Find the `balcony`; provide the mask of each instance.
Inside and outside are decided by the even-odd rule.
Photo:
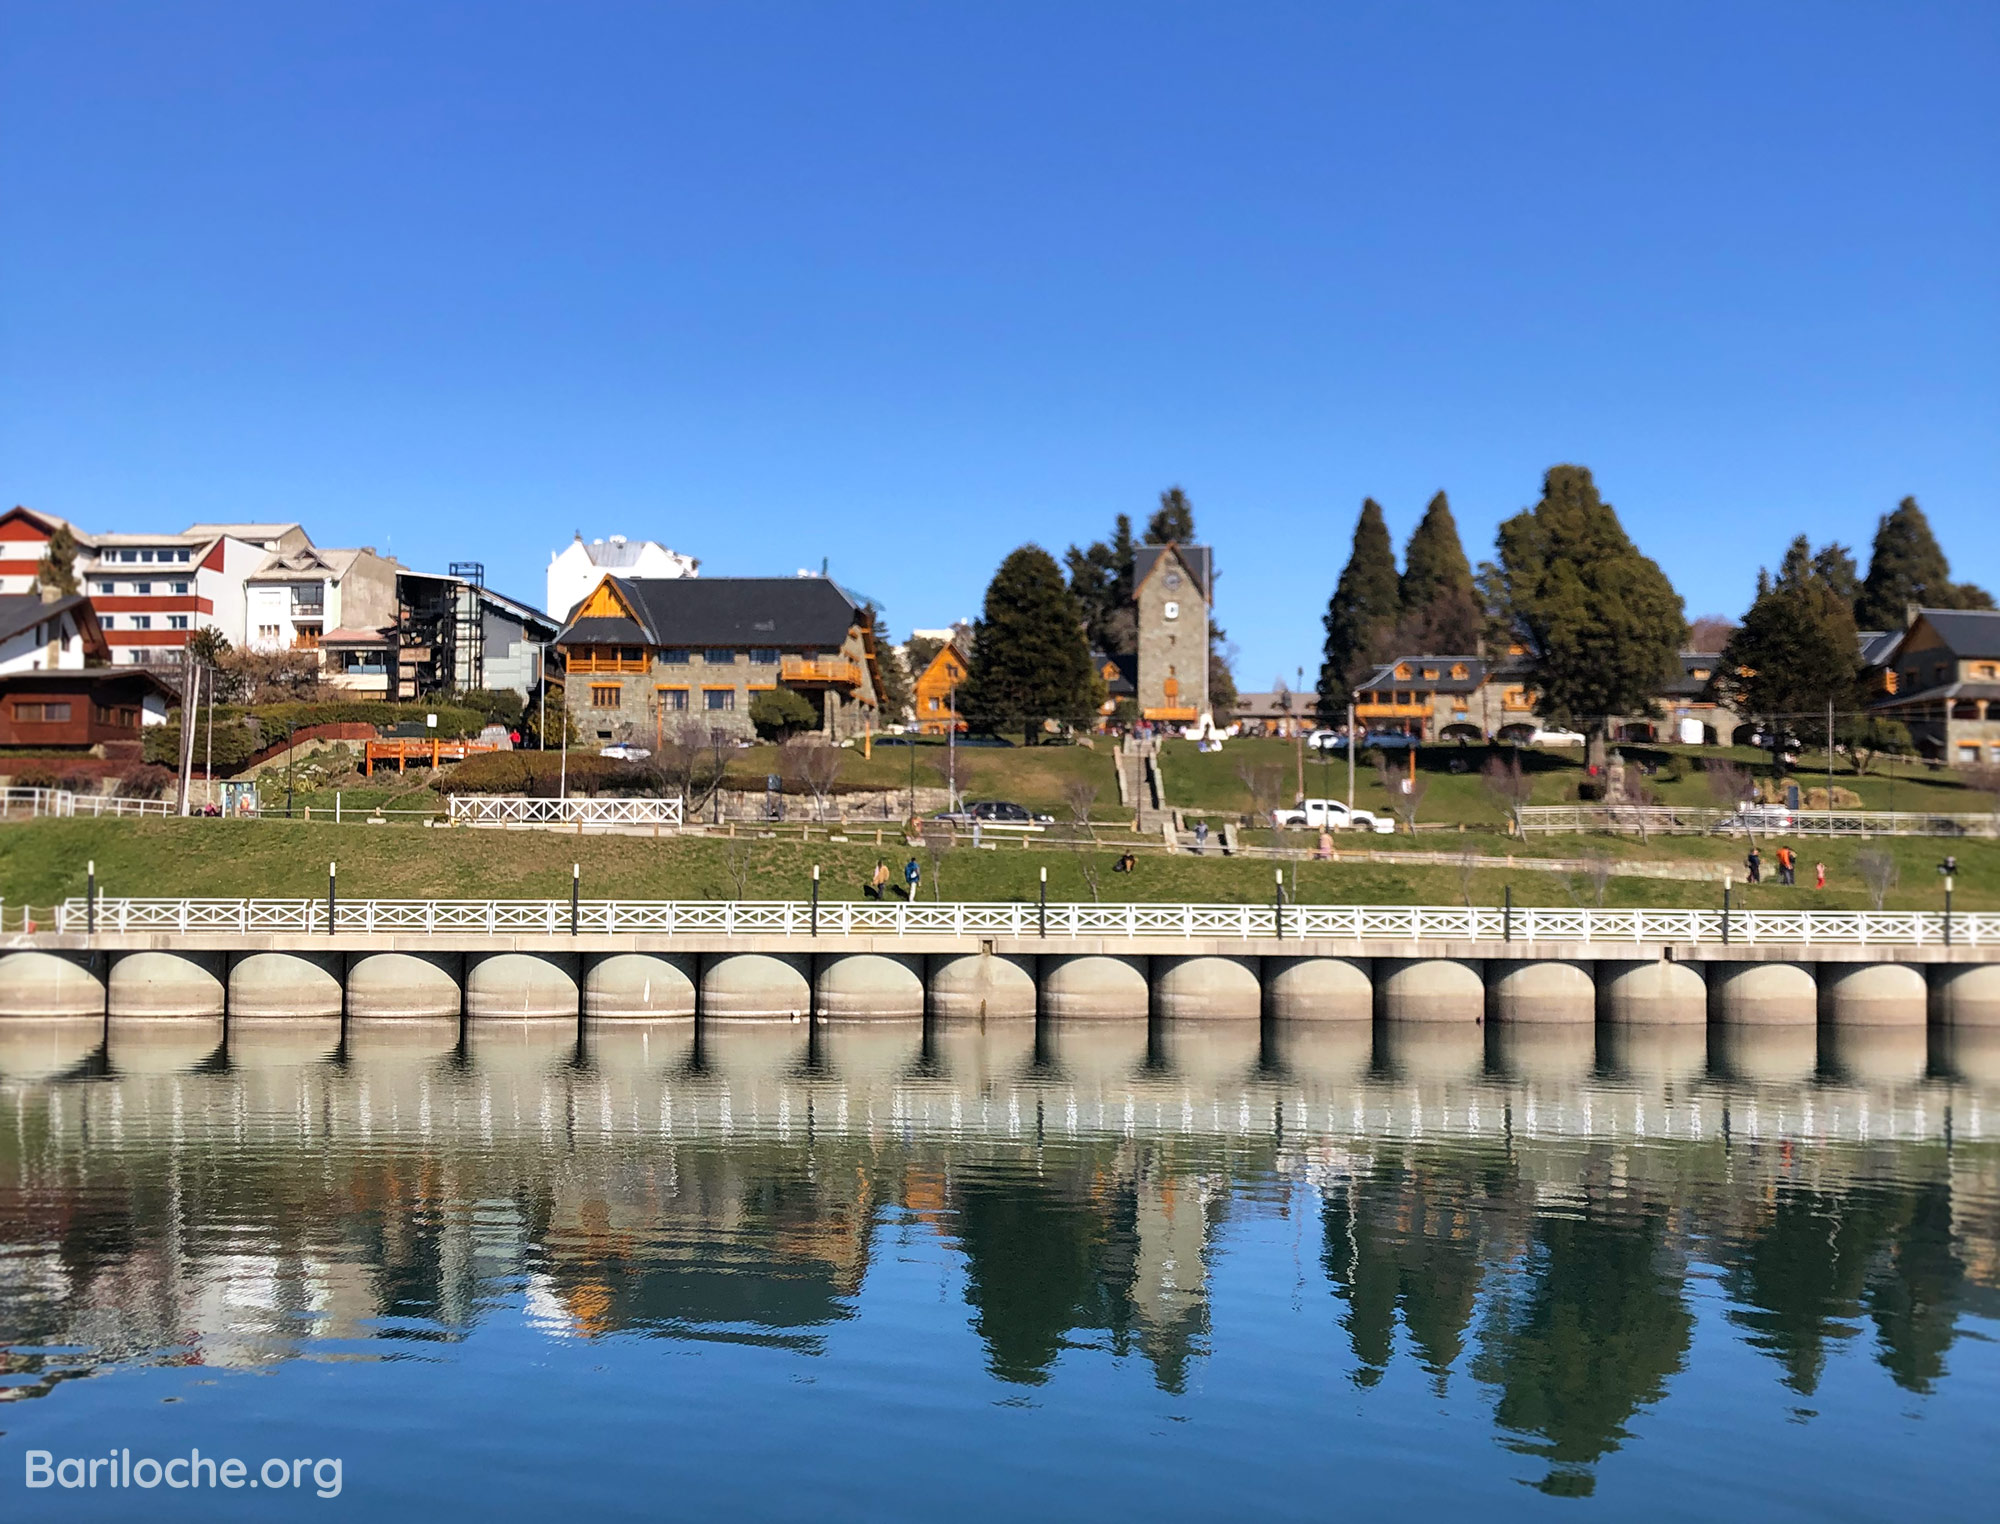
[[[859,663],[844,657],[809,658],[795,655],[785,655],[780,664],[780,682],[804,686],[835,686],[858,687],[862,681],[862,669]]]
[[[1428,702],[1360,702],[1355,705],[1356,716],[1360,719],[1391,718],[1428,718],[1433,710]]]
[[[633,647],[578,647],[566,653],[566,670],[574,674],[614,674],[645,675],[649,670],[649,663],[644,649]]]

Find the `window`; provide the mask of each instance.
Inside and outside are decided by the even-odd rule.
[[[1435,680],[1438,676],[1438,669],[1434,667],[1424,667],[1421,672],[1422,678],[1428,680]]]
[[[101,627],[105,630],[112,630],[115,626],[115,617],[111,615],[107,614],[101,616]]]
[[[1991,662],[1980,665],[1979,671],[1981,678],[1990,680],[2000,675],[2000,668]]]
[[[138,554],[140,563],[151,563],[154,558],[154,552],[151,550],[141,550]]]
[[[275,624],[259,624],[258,629],[258,637],[260,641],[275,642],[280,636],[280,627]]]
[[[590,705],[595,708],[618,708],[621,700],[621,685],[614,683],[592,683],[590,687]]]
[[[735,689],[711,688],[704,691],[704,708],[709,711],[731,711],[735,709]]]
[[[136,630],[149,630],[151,626],[151,618],[147,615],[135,615],[132,619],[132,627]]]
[[[1468,670],[1464,664],[1454,664],[1451,670],[1451,674],[1454,679],[1465,679],[1468,675]]]
[[[1394,676],[1399,679],[1407,679],[1410,675],[1410,668],[1406,665],[1398,665],[1394,670]]]
[[[1705,681],[1710,678],[1711,673],[1710,669],[1697,667],[1691,670],[1690,676],[1694,679],[1700,681]]]
[[[189,618],[185,615],[168,615],[168,625],[169,629],[184,630],[189,629]]]
[[[659,654],[659,661],[664,664],[675,665],[687,665],[691,658],[691,652],[685,648],[663,648]]]
[[[65,701],[41,701],[21,702],[17,701],[14,707],[14,718],[19,722],[40,723],[60,723],[69,721],[71,717],[71,704]]]
[[[175,581],[172,585],[172,590],[175,595],[186,595],[190,592],[191,584],[186,581]]]
[[[733,664],[738,660],[739,652],[733,648],[714,648],[704,652],[704,663],[727,665]]]
[[[670,688],[662,687],[657,690],[659,706],[663,711],[684,712],[688,706],[688,690],[684,688]]]
[[[114,594],[116,583],[108,581],[100,581],[95,584],[95,592],[100,595],[109,595]]]
[[[136,594],[141,595],[150,595],[152,591],[152,584],[149,582],[138,582],[133,585],[132,591]]]
[[[770,666],[779,664],[779,652],[774,648],[753,648],[750,653],[749,660],[754,665],[761,665]]]

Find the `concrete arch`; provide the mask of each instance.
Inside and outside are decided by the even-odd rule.
[[[1927,1020],[1928,988],[1921,969],[1897,963],[1830,964],[1821,964],[1818,971],[1819,1013],[1826,1022],[1837,1027],[1874,1026],[1901,1026],[1922,1029]]]
[[[1937,1018],[1944,1026],[2000,1028],[2000,963],[1978,964],[1940,964],[1931,966],[1931,999]]]
[[[1726,1025],[1816,1026],[1818,1005],[1817,984],[1812,970],[1802,965],[1778,962],[1757,963],[1720,963],[1711,965],[1709,975],[1710,1007],[1712,1018]]]
[[[365,954],[350,959],[347,975],[348,1014],[350,1022],[377,1020],[433,1021],[459,1018],[463,1005],[460,979],[461,955],[445,953],[413,953],[396,951]]]
[[[700,1014],[709,1019],[792,1020],[808,1016],[812,1007],[807,954],[744,953],[711,954],[703,960],[700,989]]]
[[[89,966],[88,955],[71,955],[41,951],[17,951],[0,956],[0,1020],[103,1017],[108,1009],[105,981]]]
[[[1263,993],[1255,958],[1199,956],[1155,957],[1152,961],[1152,1014],[1166,1020],[1231,1020],[1255,1022],[1262,1016]]]
[[[926,995],[921,956],[870,953],[821,955],[815,973],[816,1011],[821,1018],[829,1021],[922,1020]]]
[[[689,954],[621,953],[594,958],[586,969],[584,984],[584,1013],[587,1019],[648,1021],[694,1017],[697,1006],[697,960]]]
[[[1150,1007],[1146,957],[1091,954],[1045,956],[1043,963],[1043,1012],[1055,1020],[1146,1019]]]
[[[1493,1020],[1505,1023],[1593,1025],[1596,1017],[1597,993],[1593,970],[1583,963],[1569,961],[1495,962],[1487,963],[1487,1014]]]
[[[1477,960],[1431,958],[1376,961],[1376,984],[1378,1012],[1388,1021],[1457,1022],[1481,1022],[1485,1007],[1485,990],[1481,963]]]
[[[1658,959],[1639,961],[1599,962],[1596,972],[1600,1015],[1608,1023],[1624,1026],[1704,1026],[1708,1019],[1708,985],[1702,965]]]
[[[979,954],[934,954],[927,960],[932,1016],[940,1021],[1010,1019],[1033,1019],[1037,1008],[1036,966],[1033,955]]]
[[[1373,1018],[1374,990],[1369,960],[1331,957],[1290,957],[1265,959],[1266,1009],[1273,1020],[1289,1022],[1364,1022]]]
[[[464,994],[464,1015],[470,1021],[575,1021],[580,1013],[579,957],[572,953],[545,953],[501,952],[468,956]]]
[[[227,981],[228,1013],[231,1020],[340,1018],[343,1008],[342,958],[340,954],[261,951],[238,957],[229,969]]]
[[[222,1018],[225,1007],[222,954],[155,951],[128,952],[114,958],[108,983],[108,1014],[114,1018]]]

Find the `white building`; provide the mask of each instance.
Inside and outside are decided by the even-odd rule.
[[[566,623],[570,611],[592,591],[607,571],[624,579],[670,579],[698,577],[698,559],[678,553],[652,540],[634,542],[621,535],[585,542],[579,533],[570,545],[552,555],[547,572],[547,613],[560,624]]]
[[[33,593],[0,594],[0,673],[83,669],[92,658],[102,661],[105,648],[89,600],[79,594],[48,600]]]
[[[309,539],[299,524],[253,524],[195,524],[179,535],[103,534],[94,537],[94,553],[78,558],[77,577],[96,609],[116,665],[177,662],[192,630],[214,627],[235,645],[246,642],[246,581],[272,557],[311,547]]]
[[[318,650],[328,631],[347,630],[383,631],[397,621],[397,563],[367,547],[356,549],[323,549],[308,545],[270,557],[246,579],[244,645],[257,651]],[[328,676],[338,684],[341,675],[335,670]]]

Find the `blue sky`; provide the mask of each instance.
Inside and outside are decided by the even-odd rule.
[[[1794,532],[1860,543],[1902,494],[1924,503],[1960,577],[2000,584],[1999,7],[1989,4],[924,4],[0,5],[0,494],[104,529],[177,528],[194,519],[298,517],[322,544],[372,543],[419,567],[482,558],[495,585],[538,600],[548,554],[576,532],[658,537],[724,575],[819,566],[884,602],[897,631],[973,613],[998,558],[1027,538],[1059,551],[1182,483],[1221,567],[1220,608],[1248,688],[1317,662],[1320,616],[1365,494],[1383,501],[1400,544],[1434,490],[1448,489],[1475,560],[1555,461],[1582,461],[1697,612],[1736,610]]]

